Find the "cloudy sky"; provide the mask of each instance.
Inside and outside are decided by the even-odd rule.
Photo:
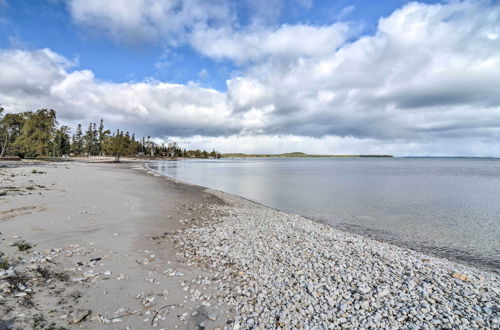
[[[278,152],[301,151],[312,153],[359,154],[500,156],[500,1],[490,0],[409,2],[402,0],[367,1],[363,0],[126,0],[0,0],[0,104],[10,112],[51,108],[57,110],[60,123],[74,125],[104,118],[107,126],[167,140],[172,139],[189,148],[215,148],[223,152]]]

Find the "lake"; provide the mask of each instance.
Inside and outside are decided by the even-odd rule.
[[[339,228],[435,255],[472,264],[498,272],[500,263],[500,159],[438,158],[248,158],[239,159],[162,161],[149,165],[153,169],[164,175],[183,181],[235,194],[273,208],[301,215]]]

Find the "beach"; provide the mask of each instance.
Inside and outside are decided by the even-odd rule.
[[[278,211],[229,194],[175,181],[150,171],[139,161],[120,164],[76,161],[70,162],[24,162],[0,162],[0,240],[0,250],[8,267],[0,270],[0,328],[28,328],[141,329],[207,328],[211,329],[282,328],[497,328],[500,322],[498,305],[500,290],[498,274],[478,269],[349,233],[291,214]]]
[[[52,328],[56,327],[96,329],[103,328],[124,328],[141,329],[160,325],[165,328],[192,328],[203,322],[211,328],[225,324],[225,312],[217,302],[216,292],[211,294],[210,273],[186,264],[186,260],[178,256],[179,251],[172,246],[170,235],[187,226],[190,219],[204,219],[206,205],[221,203],[218,198],[205,192],[199,187],[178,184],[146,173],[141,164],[102,164],[77,162],[37,163],[12,162],[9,168],[0,168],[1,190],[7,194],[0,197],[0,250],[20,280],[13,288],[7,271],[0,269],[0,328]],[[191,289],[197,287],[210,298],[193,301],[190,292],[185,290],[188,282]],[[21,252],[15,244],[24,240],[33,247]],[[90,311],[82,321],[73,321]]]

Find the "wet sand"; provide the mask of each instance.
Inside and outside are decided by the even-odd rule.
[[[223,203],[200,187],[179,184],[146,171],[141,163],[105,164],[74,162],[51,163],[47,162],[3,162],[0,166],[0,250],[4,255],[1,260],[8,263],[11,271],[0,269],[0,328],[48,328],[52,327],[97,329],[102,328],[123,328],[142,329],[155,326],[166,329],[192,328],[201,323],[211,328],[224,325],[227,319],[225,307],[218,303],[215,295],[194,300],[186,288],[188,283],[191,291],[198,287],[200,292],[207,295],[217,283],[210,283],[211,274],[194,265],[189,266],[174,247],[170,235],[196,221],[209,221],[205,211],[206,205]],[[13,245],[24,240],[33,247],[23,252]],[[74,323],[88,312],[84,320]]]

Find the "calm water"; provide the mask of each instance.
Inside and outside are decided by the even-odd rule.
[[[385,159],[363,158],[268,158],[256,159],[190,160],[158,162],[150,167],[154,170],[183,181],[232,193],[274,208],[294,213],[325,222],[331,225],[389,242],[453,259],[457,259],[498,271],[500,263],[500,160],[476,159]]]

